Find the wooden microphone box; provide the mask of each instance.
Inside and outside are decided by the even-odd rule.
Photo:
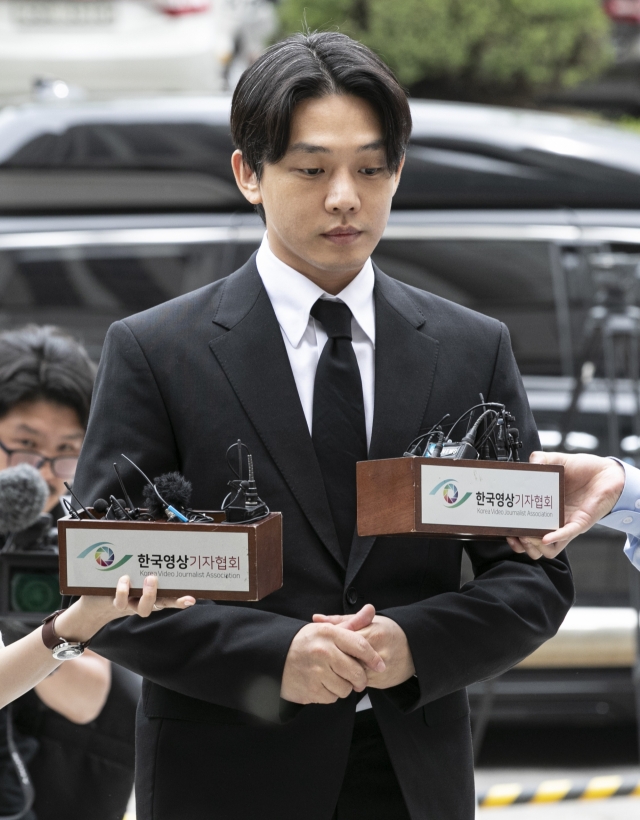
[[[226,523],[224,513],[206,512],[215,523],[187,523],[135,521],[91,520],[83,512],[81,520],[66,516],[58,521],[59,545],[59,572],[61,593],[75,595],[101,595],[114,593],[118,578],[126,574],[131,578],[131,595],[141,595],[144,578],[149,575],[157,575],[159,594],[171,597],[178,597],[189,594],[195,597],[219,600],[258,601],[281,587],[283,582],[282,535],[282,514],[274,513],[256,521],[239,524]]]
[[[564,523],[564,468],[560,466],[530,464],[526,463],[411,457],[366,461],[357,463],[357,528],[360,536],[429,534],[466,539],[495,538],[510,536],[541,536],[556,529]]]

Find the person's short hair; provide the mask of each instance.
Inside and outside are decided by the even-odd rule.
[[[373,52],[362,44],[339,32],[317,32],[306,34],[296,34],[274,45],[243,73],[234,91],[231,112],[231,132],[235,146],[242,152],[244,161],[259,179],[265,163],[274,164],[284,157],[289,143],[292,114],[297,104],[304,100],[335,94],[348,94],[366,100],[378,114],[382,127],[387,166],[390,171],[396,171],[404,156],[411,132],[411,115],[406,93],[388,66]],[[260,205],[258,211],[265,217]]]
[[[52,326],[29,325],[22,328],[0,333],[0,418],[4,417],[17,405],[44,400],[76,410],[81,426],[86,429],[96,368],[81,344],[60,329]]]

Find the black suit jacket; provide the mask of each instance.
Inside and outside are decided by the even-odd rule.
[[[104,347],[88,430],[76,479],[76,490],[85,503],[116,490],[111,463],[124,451],[152,477],[177,468],[194,484],[193,508],[217,509],[227,490],[226,448],[240,437],[253,453],[260,493],[284,518],[284,587],[258,603],[208,603],[143,619],[133,617],[107,626],[94,641],[96,651],[145,677],[138,727],[137,811],[141,820],[257,820],[330,820],[341,787],[354,719],[356,695],[334,704],[291,708],[278,697],[283,667],[292,638],[314,613],[354,612],[367,601],[404,628],[412,653],[418,677],[389,690],[369,693],[412,819],[470,820],[474,815],[473,776],[466,685],[507,670],[555,633],[574,597],[570,572],[564,557],[536,562],[512,552],[504,542],[465,542],[414,537],[354,538],[347,565],[339,548],[318,465],[277,320],[252,258],[242,269],[225,279],[111,326]],[[478,401],[478,394],[504,403],[517,418],[526,457],[539,442],[505,327],[496,321],[396,281],[376,269],[375,412],[369,458],[398,457],[418,432],[448,412],[455,417]],[[471,557],[476,579],[460,589],[461,550]],[[136,477],[129,471],[128,484],[136,487]]]

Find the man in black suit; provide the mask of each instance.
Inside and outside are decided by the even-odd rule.
[[[355,462],[400,456],[416,434],[448,412],[455,417],[477,402],[478,393],[505,404],[518,420],[526,458],[539,442],[504,325],[394,280],[372,265],[370,256],[383,233],[412,127],[406,96],[387,67],[363,46],[338,33],[297,35],[271,48],[241,78],[232,104],[233,166],[239,188],[265,218],[268,233],[257,255],[230,277],[112,326],[106,340],[75,489],[86,501],[118,490],[110,482],[110,464],[124,451],[152,477],[177,468],[194,484],[193,508],[215,509],[226,492],[225,450],[240,437],[253,453],[261,494],[284,518],[284,587],[256,604],[201,603],[190,610],[107,626],[93,641],[95,650],[146,678],[138,718],[137,807],[140,820],[332,820],[471,820],[474,814],[473,766],[466,685],[508,670],[556,632],[574,598],[570,572],[564,558],[537,561],[513,553],[505,542],[461,542],[424,538],[365,538],[355,535]],[[459,588],[462,548],[471,557],[476,579]]]

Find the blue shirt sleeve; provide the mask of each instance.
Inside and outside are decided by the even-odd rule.
[[[618,459],[613,459],[619,462],[625,471],[625,485],[618,501],[610,514],[604,517],[598,522],[602,525],[625,532],[627,536],[627,542],[624,549],[626,555],[636,568],[640,570],[640,470]]]

